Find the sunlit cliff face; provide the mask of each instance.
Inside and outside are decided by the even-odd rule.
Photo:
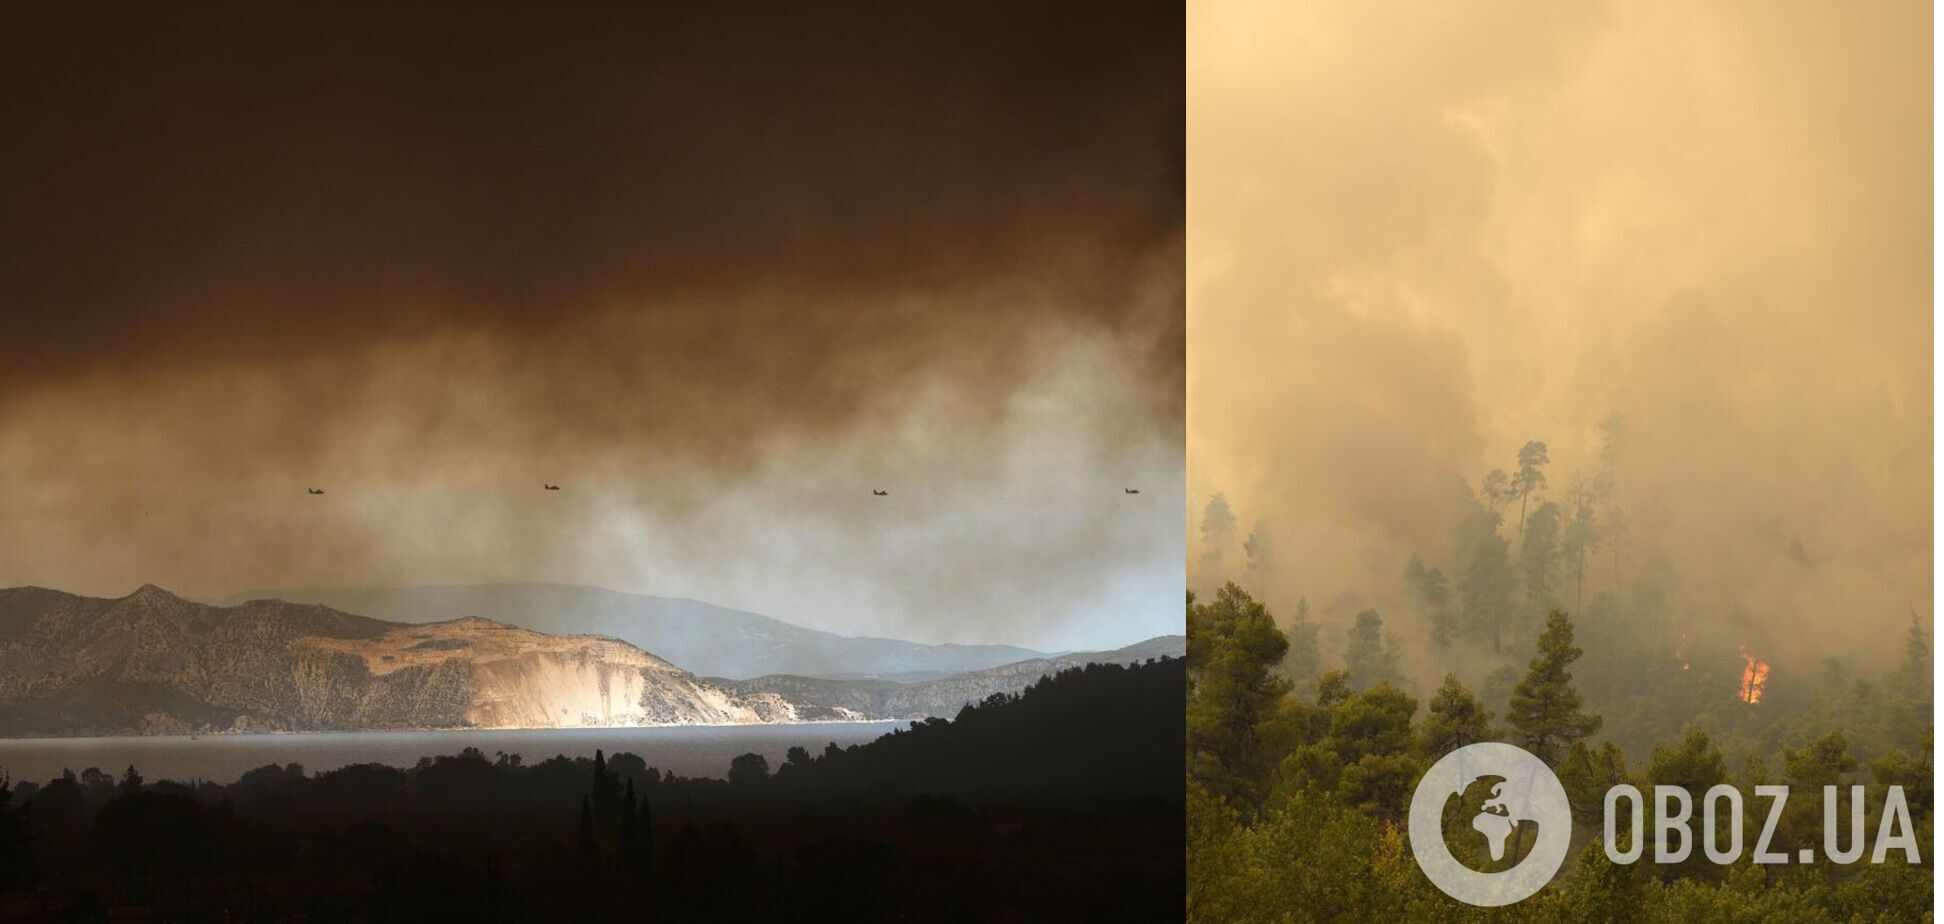
[[[1181,538],[1167,499],[1182,491],[1180,11],[994,4],[935,13],[910,9],[550,11],[486,5],[459,20],[407,13],[201,18],[192,11],[129,11],[113,25],[48,9],[10,17],[0,71],[11,86],[0,166],[12,177],[0,247],[0,580],[115,595],[148,581],[213,598],[251,588],[552,580],[706,599],[840,632],[1099,650],[1180,628]]]
[[[1237,517],[1225,576],[1247,577],[1242,541],[1260,530],[1276,557],[1260,582],[1283,614],[1303,595],[1317,606],[1348,592],[1402,628],[1416,618],[1399,578],[1413,553],[1458,580],[1462,496],[1536,440],[1551,448],[1544,499],[1564,503],[1573,483],[1602,473],[1603,419],[1625,419],[1611,486],[1627,530],[1619,558],[1589,570],[1586,598],[1652,581],[1697,644],[1721,650],[1744,640],[1778,662],[1835,655],[1891,660],[1912,607],[1927,619],[1931,599],[1930,12],[1923,4],[1896,4],[1835,18],[1810,5],[1474,4],[1444,13],[1396,4],[1216,2],[1199,7],[1189,42],[1189,561],[1208,561],[1199,528],[1210,495],[1224,492]]]

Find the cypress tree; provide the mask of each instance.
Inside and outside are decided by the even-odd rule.
[[[620,789],[618,775],[609,769],[603,752],[598,748],[595,757],[592,786],[590,793],[592,809],[597,824],[596,837],[601,843],[611,844],[617,833],[620,807]]]
[[[654,853],[655,847],[652,809],[648,799],[644,797],[640,803],[640,815],[636,833],[639,856],[637,868],[643,885],[651,885],[654,869]]]
[[[591,860],[598,855],[598,846],[595,838],[592,809],[589,798],[584,795],[580,811],[578,841],[578,849],[583,859]]]
[[[637,839],[636,798],[632,778],[627,783],[621,806],[617,859],[619,865],[623,870],[632,869],[636,865]]]

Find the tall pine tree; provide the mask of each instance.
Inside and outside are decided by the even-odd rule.
[[[1516,581],[1506,542],[1494,531],[1479,535],[1461,590],[1465,634],[1474,639],[1489,638],[1494,653],[1501,651],[1504,617],[1513,604]]]
[[[1374,609],[1366,609],[1358,614],[1350,632],[1345,657],[1351,685],[1358,690],[1367,689],[1382,683],[1398,684],[1400,678],[1398,669],[1401,653],[1397,642],[1384,634],[1382,616]]]
[[[1306,685],[1317,675],[1320,660],[1318,639],[1319,627],[1308,618],[1308,608],[1306,600],[1299,600],[1294,620],[1285,633],[1288,645],[1282,664],[1283,672],[1296,683]]]
[[[1508,717],[1521,745],[1550,765],[1557,765],[1571,743],[1597,730],[1601,724],[1601,717],[1583,712],[1581,695],[1572,684],[1571,664],[1584,653],[1573,642],[1573,626],[1566,614],[1555,610],[1548,617],[1545,629],[1538,641],[1538,653],[1512,694]]]
[[[1241,809],[1254,810],[1266,793],[1266,780],[1278,754],[1262,734],[1266,721],[1292,687],[1288,679],[1270,671],[1284,658],[1290,644],[1266,608],[1233,582],[1225,584],[1211,604],[1197,604],[1190,593],[1188,603],[1190,689],[1187,716],[1187,738],[1190,774]]]

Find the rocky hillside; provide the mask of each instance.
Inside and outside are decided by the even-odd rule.
[[[795,701],[899,720],[955,716],[967,703],[978,703],[996,693],[1016,693],[1059,671],[1094,663],[1135,664],[1152,659],[1185,657],[1186,639],[1182,636],[1162,636],[1113,651],[1071,653],[1058,656],[1028,659],[1001,666],[918,682],[904,683],[881,680],[844,680],[785,675],[775,675],[745,680],[718,681],[724,685],[752,695],[769,693]]]
[[[317,606],[262,599],[224,608],[195,603],[148,584],[122,599],[87,598],[40,588],[0,589],[0,736],[490,727],[558,727],[785,722],[860,718],[848,709],[796,701],[777,691],[743,690],[701,678],[617,639],[588,635],[550,635],[476,618],[412,625],[367,618]]]
[[[900,677],[916,674],[944,675],[975,671],[1045,656],[1042,652],[1006,645],[929,645],[894,639],[844,636],[800,627],[769,617],[692,600],[629,594],[582,586],[534,583],[365,589],[288,589],[256,591],[220,601],[230,605],[260,597],[307,602],[399,622],[429,622],[475,615],[547,633],[593,633],[615,637],[706,676],[744,678],[775,674],[847,678]]]

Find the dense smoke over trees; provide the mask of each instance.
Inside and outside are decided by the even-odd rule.
[[[1218,493],[1209,499],[1201,517],[1200,529],[1202,556],[1197,572],[1205,575],[1218,576],[1225,573],[1228,547],[1233,541],[1237,521],[1225,496]]]
[[[1239,519],[1268,524],[1281,561],[1266,587],[1239,587],[1288,627],[1291,599],[1313,600],[1321,677],[1265,711],[1282,743],[1267,780],[1226,781],[1191,748],[1189,911],[1193,920],[1469,920],[1417,873],[1389,794],[1439,748],[1483,734],[1545,749],[1578,808],[1615,781],[1905,787],[1928,837],[1932,694],[1923,673],[1932,629],[1932,400],[1931,9],[1920,4],[1876,7],[1862,17],[1811,5],[1695,8],[1692,4],[1470,5],[1463,17],[1427,17],[1382,4],[1322,0],[1293,7],[1245,3],[1208,10],[1189,38],[1189,89],[1198,137],[1190,175],[1189,518],[1219,491]],[[1930,868],[1618,867],[1581,848],[1550,889],[1494,916],[1501,920],[1835,921],[1919,919],[1930,906]],[[1374,611],[1402,646],[1399,684],[1356,690],[1344,681],[1360,612]],[[1209,548],[1190,530],[1191,587],[1250,579]],[[1807,815],[1784,820],[1793,839],[1816,827]]]
[[[1538,651],[1552,611],[1570,614],[1591,654],[1577,666],[1593,704],[1611,714],[1607,732],[1628,747],[1645,748],[1692,717],[1722,708],[1753,705],[1767,721],[1780,721],[1808,707],[1824,674],[1878,673],[1910,653],[1889,648],[1890,635],[1848,631],[1807,637],[1790,629],[1802,613],[1793,603],[1779,610],[1767,606],[1779,587],[1839,579],[1860,594],[1839,611],[1862,621],[1910,621],[1927,651],[1927,619],[1916,600],[1887,615],[1860,610],[1873,596],[1849,577],[1828,576],[1831,541],[1770,527],[1768,577],[1732,595],[1713,583],[1713,559],[1686,559],[1631,532],[1635,508],[1664,509],[1620,490],[1632,455],[1632,423],[1615,413],[1601,420],[1591,452],[1571,460],[1574,475],[1554,478],[1558,464],[1546,441],[1526,440],[1507,463],[1453,487],[1450,503],[1422,513],[1443,522],[1417,546],[1369,557],[1363,569],[1330,574],[1300,567],[1307,560],[1332,557],[1335,549],[1304,549],[1294,568],[1271,572],[1255,564],[1275,540],[1260,518],[1248,543],[1251,567],[1229,567],[1234,522],[1252,514],[1224,493],[1209,496],[1191,586],[1203,589],[1234,578],[1260,599],[1318,598],[1332,601],[1316,618],[1292,608],[1277,610],[1283,627],[1300,637],[1301,660],[1284,668],[1285,675],[1300,680],[1341,665],[1355,690],[1385,678],[1418,695],[1429,695],[1447,674],[1479,691],[1487,708],[1502,714],[1513,703],[1517,669]],[[1650,681],[1671,671],[1671,685]]]
[[[1692,645],[1733,651],[1743,643],[1774,666],[1771,684],[1813,681],[1825,656],[1877,673],[1895,662],[1908,608],[1931,621],[1932,357],[1930,8],[1910,3],[1858,18],[1817,6],[1717,8],[1697,19],[1688,3],[1476,8],[1457,20],[1428,19],[1385,6],[1324,0],[1295,9],[1250,3],[1208,12],[1190,38],[1190,104],[1198,131],[1189,195],[1189,562],[1201,565],[1207,550],[1194,524],[1217,491],[1243,523],[1263,523],[1280,556],[1272,583],[1249,588],[1285,617],[1299,595],[1323,608],[1344,593],[1379,611],[1404,642],[1406,674],[1428,692],[1452,669],[1471,685],[1495,667],[1420,646],[1425,615],[1399,577],[1413,555],[1447,575],[1465,635],[1498,618],[1501,657],[1524,657],[1550,605],[1526,600],[1533,515],[1548,501],[1560,508],[1549,593],[1578,623],[1583,641],[1624,626],[1637,648],[1668,658],[1682,629]],[[1489,560],[1472,581],[1480,513],[1495,514],[1514,577],[1507,589]],[[1193,573],[1198,591],[1248,579],[1229,549],[1223,574]],[[1322,632],[1338,656],[1346,624]]]

